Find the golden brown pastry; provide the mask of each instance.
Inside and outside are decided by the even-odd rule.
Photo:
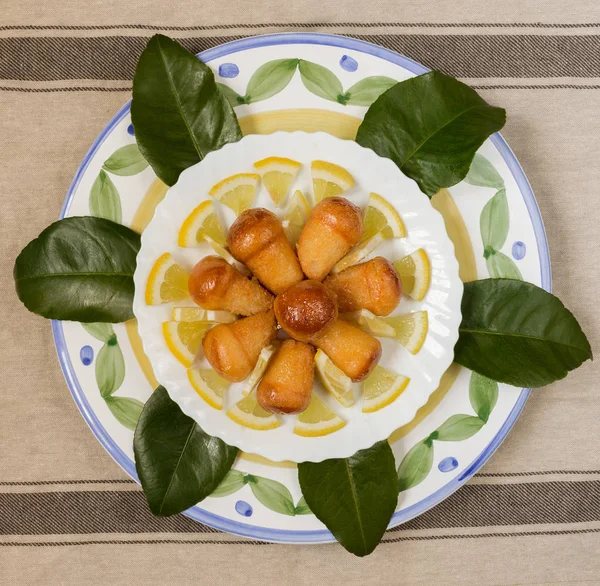
[[[207,332],[202,341],[204,354],[210,364],[221,376],[233,382],[239,382],[247,378],[254,368],[258,360],[261,350],[273,341],[276,335],[276,324],[273,309],[227,324],[218,324]]]
[[[270,362],[263,378],[258,387],[257,394],[258,401],[262,408],[270,412],[287,414],[300,413],[308,407],[311,397],[314,379],[314,361],[315,349],[308,344],[290,339],[286,339]]]
[[[308,220],[300,234],[296,248],[302,269],[309,279],[320,281],[325,277],[336,263],[353,247],[359,242],[363,229],[362,210],[343,197],[331,197],[323,200],[313,208]]]
[[[314,344],[329,356],[332,362],[346,374],[354,382],[358,382],[366,378],[377,364],[381,356],[382,350],[380,342],[375,338],[349,323],[340,319],[335,322],[326,332],[315,340]]]
[[[188,286],[192,300],[202,308],[210,310],[225,310],[237,314],[247,316],[266,311],[272,307],[274,297],[256,281],[250,280],[244,276],[224,259],[218,256],[207,256],[195,265],[189,277]]]
[[[402,291],[401,282],[393,265],[383,257],[377,257],[371,260],[350,267],[338,274],[329,276],[324,282],[337,296],[338,309],[342,313],[366,309],[378,316],[385,316],[391,313],[397,306],[400,300]]]
[[[295,253],[284,233],[281,222],[277,216],[268,210],[260,208],[253,208],[244,211],[232,225],[228,232],[227,243],[232,255],[239,261],[246,265],[265,287],[277,294],[305,278]]]
[[[305,280],[291,287],[276,297],[274,305],[275,314],[280,325],[291,337],[301,341],[310,342],[336,320],[338,313],[335,298],[331,291],[318,281]]]

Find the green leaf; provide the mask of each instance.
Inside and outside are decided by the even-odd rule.
[[[134,450],[137,472],[151,510],[155,515],[167,516],[182,512],[210,495],[219,485],[231,467],[238,452],[237,448],[230,447],[219,439],[208,435],[172,401],[164,387],[160,386],[154,391],[144,408],[134,434]]]
[[[105,401],[110,410],[115,417],[122,425],[131,430],[135,429],[145,404],[135,399],[124,397],[109,396],[105,398]]]
[[[302,515],[313,514],[309,507],[308,506],[304,497],[303,495],[299,500],[294,510],[295,515]]]
[[[344,548],[358,556],[368,555],[375,549],[387,527],[397,505],[398,495],[394,456],[387,441],[380,441],[370,448],[359,451],[348,459],[331,459],[318,463],[306,462],[298,464],[299,483],[307,504],[318,519],[324,523]]]
[[[347,104],[359,106],[370,106],[381,94],[389,89],[397,83],[397,80],[383,76],[372,76],[363,79],[348,89],[345,95],[347,96]]]
[[[145,160],[136,144],[130,144],[120,148],[116,151],[104,162],[103,169],[116,175],[123,176],[131,176],[141,172],[148,166],[148,162]]]
[[[226,98],[232,107],[232,108],[240,105],[245,103],[244,98],[241,96],[234,90],[228,86],[220,83],[216,83],[217,87]]]
[[[479,418],[483,421],[487,423],[488,419],[496,404],[498,395],[498,383],[495,381],[473,371],[471,374],[469,389],[469,397],[471,405]]]
[[[479,154],[475,154],[468,173],[464,180],[466,182],[472,185],[483,187],[489,187],[497,189],[503,189],[505,185],[504,181],[493,165],[486,158]]]
[[[510,222],[510,215],[505,189],[500,189],[487,203],[482,210],[480,218],[480,228],[483,244],[485,249],[492,248],[496,251],[500,251],[506,240],[508,234]]]
[[[462,305],[462,322],[459,329],[459,339],[455,347],[455,362],[494,380],[520,387],[539,387],[560,379],[592,357],[590,344],[574,316],[555,296],[532,284],[510,279],[488,279],[465,283]]]
[[[327,68],[309,61],[299,60],[299,69],[304,86],[312,93],[320,97],[333,101],[337,101],[342,96],[343,92],[342,84],[336,76]]]
[[[122,385],[125,375],[125,364],[123,355],[121,349],[117,343],[116,342],[116,336],[114,345],[110,343],[104,345],[98,353],[95,365],[95,375],[101,396],[105,398],[113,394]]]
[[[420,442],[411,448],[404,457],[397,471],[399,492],[405,491],[421,483],[428,475],[431,469],[433,461],[433,443],[429,438]]]
[[[279,482],[258,476],[252,475],[247,481],[255,497],[266,507],[278,513],[292,516],[296,513],[291,493],[284,485]]]
[[[210,495],[211,498],[217,498],[230,495],[241,489],[246,483],[244,473],[237,470],[230,469],[226,475],[218,486]]]
[[[423,192],[432,197],[440,188],[454,185],[465,178],[477,150],[490,135],[501,129],[505,122],[505,111],[487,104],[473,89],[453,78],[434,71],[400,82],[382,94],[369,108],[357,133],[356,141],[363,146],[371,149],[381,156],[392,159],[405,175],[415,180]]]
[[[251,103],[267,99],[280,92],[288,85],[296,70],[298,63],[298,59],[281,59],[272,61],[266,63],[257,69],[248,82],[244,103]]]
[[[83,328],[91,335],[98,340],[106,344],[115,334],[113,327],[110,323],[82,323]]]
[[[105,171],[101,170],[98,176],[92,186],[89,197],[89,204],[90,214],[94,216],[107,219],[120,224],[122,220],[122,213],[120,197],[115,185]]]
[[[462,441],[471,437],[480,430],[485,423],[485,421],[476,416],[461,414],[456,414],[447,419],[436,431],[436,440],[443,441]]]
[[[137,143],[142,154],[152,167],[159,178],[168,185],[174,185],[182,171],[200,161],[210,152],[218,149],[227,143],[239,141],[242,135],[237,119],[230,104],[217,87],[212,70],[174,40],[162,35],[155,35],[150,40],[138,60],[133,83],[133,96],[131,112]]]
[[[500,252],[494,251],[491,255],[486,258],[486,264],[490,277],[495,278],[505,278],[510,279],[523,280],[522,274],[512,259]]]
[[[128,228],[104,219],[86,216],[66,218],[52,224],[24,248],[15,261],[14,272],[15,287],[19,298],[29,310],[46,318],[87,322],[123,322],[133,317],[132,307],[134,291],[133,275],[136,265],[136,256],[140,247],[140,236]]]

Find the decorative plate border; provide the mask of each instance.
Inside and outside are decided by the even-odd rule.
[[[313,33],[285,33],[253,37],[230,42],[203,52],[198,55],[205,62],[243,50],[274,45],[297,44],[309,44],[324,45],[353,50],[380,58],[404,68],[417,75],[429,71],[426,67],[406,57],[373,44],[341,36]],[[102,425],[92,409],[78,381],[66,347],[62,322],[53,320],[52,329],[60,365],[74,400],[86,422],[100,443],[119,465],[138,483],[135,465],[118,446]],[[461,486],[479,470],[492,455],[509,432],[521,412],[531,389],[523,389],[509,415],[498,432],[483,450],[460,475],[424,499],[394,514],[390,522],[390,528],[416,517],[446,498]],[[248,537],[282,543],[321,543],[335,541],[329,530],[297,531],[262,528],[225,518],[195,506],[184,513],[190,518],[221,530]],[[514,154],[499,132],[491,137],[492,143],[499,152],[514,178],[525,202],[532,224],[538,248],[542,287],[551,292],[551,271],[548,245],[541,215],[531,187]],[[106,138],[129,111],[130,100],[117,113],[99,135],[84,158],[71,184],[59,216],[61,220],[68,211],[79,183],[91,160]]]

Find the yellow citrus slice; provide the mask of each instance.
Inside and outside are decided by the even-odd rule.
[[[395,331],[393,327],[366,309],[363,309],[359,311],[341,314],[341,318],[352,322],[365,332],[377,337],[395,337]]]
[[[254,166],[262,178],[263,183],[275,205],[279,207],[285,198],[291,185],[296,177],[303,164],[288,158],[274,157],[269,157],[255,163]]]
[[[431,267],[429,259],[424,249],[421,248],[407,256],[393,263],[401,279],[403,292],[413,298],[420,301],[425,297],[429,287],[431,276]]]
[[[242,395],[245,396],[249,395],[255,389],[262,378],[267,367],[268,363],[276,348],[276,344],[273,344],[261,350],[257,363],[250,376],[246,380],[242,389]]]
[[[293,430],[296,435],[307,437],[318,437],[330,434],[340,429],[347,423],[332,410],[313,392],[310,403],[307,409],[298,415],[296,423]]]
[[[230,264],[238,268],[239,269],[244,266],[236,261],[236,260],[226,248],[217,242],[209,236],[205,236],[204,239],[211,247],[215,253],[223,258]]]
[[[192,212],[183,223],[178,236],[178,246],[183,247],[195,247],[208,236],[221,245],[225,245],[226,241],[225,234],[217,216],[213,202],[209,200],[203,202],[197,207]]]
[[[368,240],[361,243],[355,247],[339,261],[334,266],[332,270],[333,273],[338,273],[353,265],[362,261],[374,251],[381,243],[385,241],[385,238],[382,232],[378,232]]]
[[[145,300],[148,305],[153,305],[189,299],[188,281],[189,277],[188,273],[179,266],[170,253],[163,253],[155,263],[148,278],[145,294]]]
[[[218,311],[208,310],[198,307],[173,307],[170,320],[178,322],[189,322],[202,321],[214,323],[231,323],[237,320],[235,315],[227,311]]]
[[[254,174],[243,173],[234,175],[223,180],[211,188],[209,195],[224,205],[229,207],[238,215],[245,210],[249,208],[253,201],[257,190],[260,179],[260,175]]]
[[[173,355],[186,367],[191,367],[201,344],[202,339],[204,335],[214,324],[205,321],[185,322],[174,322],[170,321],[162,323],[163,335],[167,346]]]
[[[223,398],[226,391],[230,387],[231,383],[222,377],[211,368],[205,368],[201,369],[188,369],[187,373],[189,381],[198,394],[213,408],[221,410],[223,406]]]
[[[319,349],[315,356],[315,365],[320,379],[327,390],[334,396],[337,401],[345,407],[351,407],[355,401],[351,379],[338,368],[323,351]]]
[[[364,382],[364,398],[362,412],[367,413],[375,412],[390,404],[397,399],[400,394],[404,391],[410,380],[410,379],[404,376],[397,374],[390,370],[378,365]]]
[[[306,199],[300,190],[296,190],[287,207],[284,217],[283,225],[285,233],[290,243],[295,246],[298,240],[301,231],[309,217],[310,213],[310,209]]]
[[[316,160],[311,163],[311,171],[313,186],[313,190],[314,204],[318,203],[325,198],[339,195],[343,193],[354,186],[354,179],[350,173],[345,169],[335,164],[320,160]]]
[[[275,415],[264,410],[258,403],[256,396],[256,392],[253,392],[248,395],[236,403],[231,409],[227,411],[227,416],[234,421],[242,426],[257,430],[266,430],[273,429],[279,426],[280,422]]]
[[[428,329],[428,314],[425,310],[397,316],[382,318],[380,319],[394,328],[395,332],[394,338],[410,352],[416,355],[422,347],[427,335]]]
[[[406,230],[402,220],[396,210],[386,199],[375,193],[371,193],[367,207],[364,215],[363,224],[363,233],[361,239],[361,243],[370,239],[378,233],[381,233],[385,239],[398,238],[402,238],[406,237]]]

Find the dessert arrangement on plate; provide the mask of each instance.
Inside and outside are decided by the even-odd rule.
[[[169,189],[141,236],[121,223],[114,199],[100,200],[102,185],[94,192],[96,215],[64,218],[46,228],[16,259],[14,272],[17,294],[29,310],[48,318],[83,322],[94,336],[105,341],[103,361],[115,360],[116,337],[108,325],[137,318],[139,335],[159,385],[132,422],[136,470],[150,508],[157,515],[179,514],[212,494],[227,495],[257,478],[231,475],[240,450],[279,462],[296,462],[302,499],[291,511],[312,512],[347,550],[362,557],[375,549],[397,506],[399,492],[422,481],[432,466],[432,442],[464,440],[484,425],[497,398],[497,382],[522,387],[538,387],[560,379],[592,356],[589,344],[574,316],[552,294],[524,280],[500,251],[507,227],[495,225],[491,207],[485,207],[486,260],[508,268],[504,277],[465,281],[454,254],[457,239],[429,198],[469,176],[473,185],[499,182],[486,165],[471,169],[478,148],[505,123],[505,111],[487,104],[473,89],[436,71],[394,83],[382,77],[368,91],[357,84],[344,93],[318,65],[293,58],[279,61],[276,83],[286,85],[298,67],[307,88],[327,99],[369,106],[353,142],[320,132],[281,132],[243,137],[233,105],[248,103],[259,93],[259,81],[249,83],[245,97],[215,83],[213,71],[171,39],[158,35],[150,40],[137,65],[131,110],[137,153],[121,153],[123,169],[150,167]],[[455,415],[405,454],[398,469],[388,439],[395,430],[413,421],[454,362],[474,371],[482,388],[470,398],[478,416]],[[128,417],[113,397],[116,374],[99,389],[124,421]],[[283,489],[267,483],[275,498],[290,500]],[[500,188],[493,205],[504,206]]]

